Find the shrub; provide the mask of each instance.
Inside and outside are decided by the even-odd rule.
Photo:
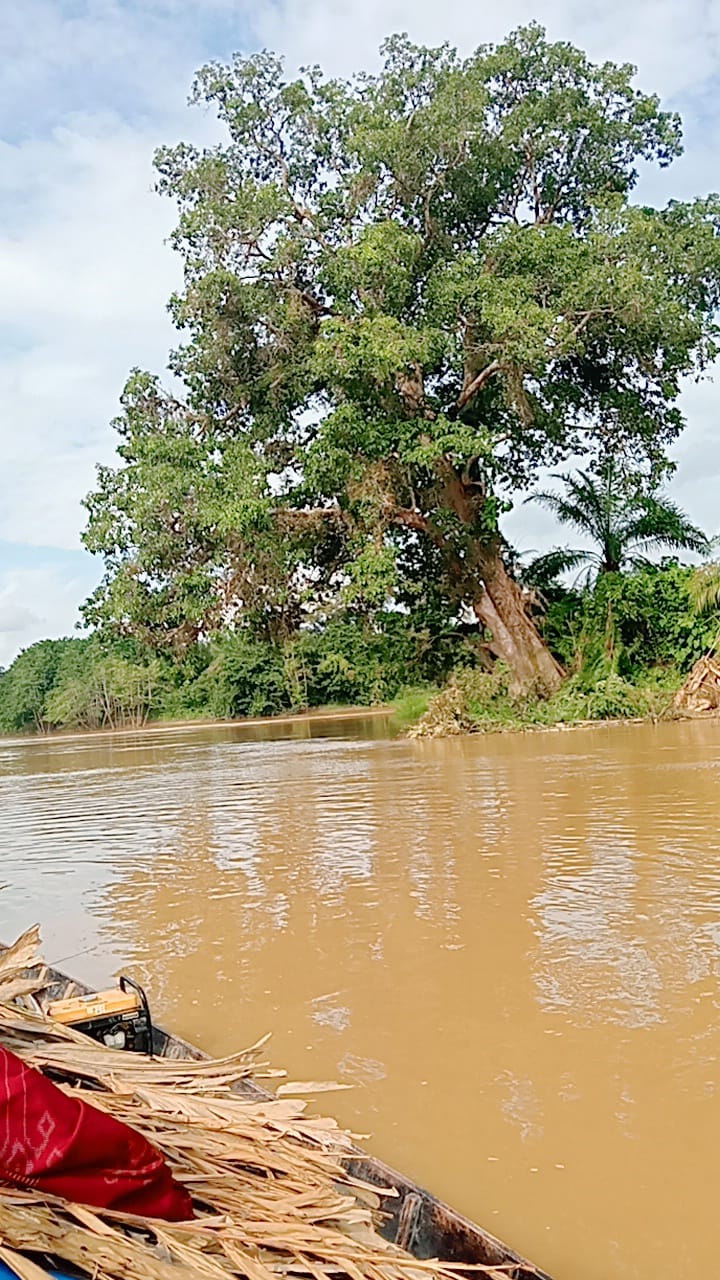
[[[218,718],[268,716],[287,710],[291,704],[287,683],[282,650],[277,646],[254,639],[245,632],[229,633],[216,644],[214,657],[194,683],[192,694],[195,705],[204,706],[210,715]]]
[[[609,573],[601,575],[593,587],[584,591],[568,591],[552,601],[542,622],[543,631],[547,641],[567,668],[586,672],[595,680],[609,664],[622,676],[632,679],[658,665],[685,673],[711,645],[718,629],[718,612],[703,616],[698,615],[691,596],[692,568],[667,560],[659,564],[646,564],[629,573]]]
[[[411,736],[441,736],[473,731],[485,731],[500,728],[529,728],[594,720],[632,718],[664,712],[669,705],[674,687],[656,681],[633,685],[611,670],[590,685],[583,676],[574,675],[549,699],[530,697],[513,698],[509,690],[509,672],[498,663],[491,673],[478,670],[462,672],[454,676],[443,690],[430,700],[427,710],[411,731]]]

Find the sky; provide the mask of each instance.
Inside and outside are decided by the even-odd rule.
[[[220,0],[0,0],[0,349],[0,667],[39,637],[72,634],[80,605],[101,578],[102,566],[82,549],[83,497],[92,487],[97,463],[112,463],[115,444],[111,423],[127,373],[134,365],[162,372],[173,337],[165,305],[180,280],[180,265],[166,241],[173,224],[173,206],[153,191],[152,155],[156,146],[184,139],[202,142],[214,133],[211,119],[186,103],[193,71],[206,61],[267,47],[285,55],[289,68],[316,62],[335,75],[376,66],[378,45],[391,31],[406,30],[419,43],[450,41],[466,53],[533,18],[543,22],[552,38],[572,40],[598,59],[634,62],[640,86],[683,114],[686,154],[669,170],[644,180],[643,197],[661,202],[720,189],[720,0],[504,0],[503,4],[449,0]],[[720,532],[720,452],[715,444],[720,391],[720,381],[688,386],[682,399],[689,425],[677,448],[672,494],[711,535]],[[541,550],[557,540],[557,530],[540,508],[520,507],[508,519],[505,530],[520,546]]]

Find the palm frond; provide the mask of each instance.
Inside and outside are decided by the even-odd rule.
[[[643,553],[665,549],[696,552],[707,557],[712,546],[703,531],[689,519],[679,506],[663,494],[656,492],[649,494],[632,489],[627,476],[617,476],[611,467],[597,475],[580,470],[573,474],[561,474],[556,477],[564,485],[564,492],[540,491],[527,500],[538,502],[552,512],[560,522],[575,527],[598,546],[597,558],[602,572],[622,568],[623,564],[638,563]]]
[[[594,477],[588,472],[578,470],[575,474],[565,473],[558,474],[555,478],[563,483],[565,490],[564,494],[551,491],[539,491],[527,501],[535,500],[552,512],[561,523],[567,524],[597,543],[606,551],[612,538],[614,525],[620,508],[610,477]]]
[[[592,565],[597,559],[595,553],[589,550],[558,547],[537,556],[522,570],[522,580],[526,585],[535,587],[541,590],[546,589],[557,581],[561,574],[586,565]]]
[[[571,502],[561,494],[551,491],[538,491],[527,497],[526,502],[536,502],[550,510],[563,523],[573,524],[577,522],[584,526],[584,516],[580,508]]]
[[[710,549],[710,542],[702,530],[691,521],[677,504],[663,495],[653,496],[643,496],[637,503],[637,513],[625,521],[623,531],[627,555],[633,550],[651,551],[665,548],[690,551],[707,555]]]

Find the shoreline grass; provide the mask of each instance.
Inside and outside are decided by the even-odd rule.
[[[683,717],[674,708],[674,697],[684,678],[677,671],[650,671],[639,681],[631,682],[614,671],[601,672],[594,680],[579,674],[571,675],[552,697],[515,696],[510,692],[509,673],[499,665],[491,672],[469,669],[457,673],[442,690],[428,697],[426,709],[404,726],[410,737],[439,737],[472,733],[532,730],[607,722],[634,722]],[[421,699],[417,696],[414,705],[421,708]]]

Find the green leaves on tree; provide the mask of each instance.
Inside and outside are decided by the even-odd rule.
[[[630,203],[640,164],[668,164],[681,150],[679,119],[634,87],[632,67],[591,63],[581,51],[530,25],[464,59],[448,46],[426,50],[397,35],[384,44],[381,71],[338,82],[315,68],[288,82],[280,61],[268,53],[208,66],[197,75],[194,98],[217,109],[225,140],[204,150],[183,144],[157,153],[158,188],[176,201],[179,217],[173,241],[185,264],[185,286],[170,306],[184,340],[171,357],[172,392],[145,373],[132,375],[119,421],[120,465],[101,471],[89,505],[88,546],[105,556],[108,576],[87,610],[89,618],[177,649],[245,618],[286,637],[320,604],[355,591],[375,602],[402,592],[401,568],[430,545],[447,600],[474,613],[495,655],[507,664],[518,687],[554,688],[561,672],[539,635],[520,587],[506,566],[497,514],[545,468],[579,454],[587,467],[610,455],[657,471],[683,424],[677,401],[683,378],[702,373],[717,349],[720,202],[714,197],[657,210]]]

